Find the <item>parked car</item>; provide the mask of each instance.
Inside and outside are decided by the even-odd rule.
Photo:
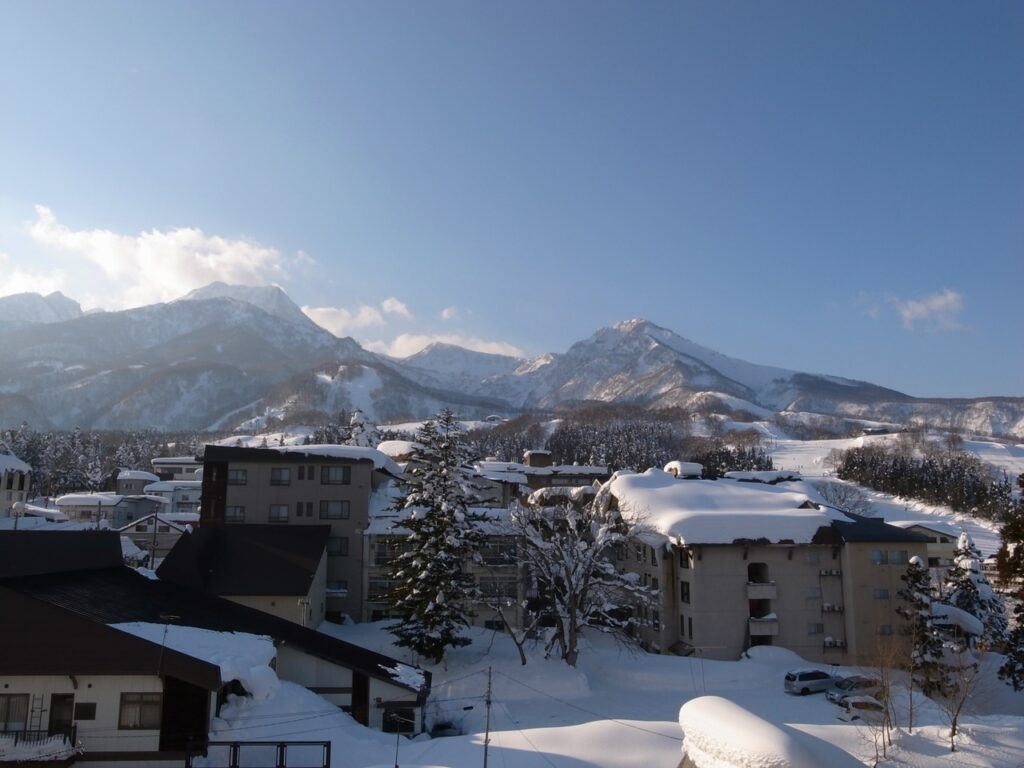
[[[844,701],[842,708],[837,718],[848,722],[857,721],[872,723],[880,723],[884,718],[885,714],[884,705],[875,698],[868,696],[849,696]]]
[[[839,679],[828,672],[818,669],[809,668],[787,671],[784,680],[784,690],[788,693],[806,695],[827,690]]]
[[[845,699],[852,696],[877,696],[881,690],[880,682],[876,679],[858,675],[854,675],[839,680],[826,691],[826,699],[841,706]]]

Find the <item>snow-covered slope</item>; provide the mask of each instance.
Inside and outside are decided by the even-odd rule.
[[[428,386],[467,392],[483,389],[483,383],[495,377],[510,374],[524,361],[517,358],[501,355],[478,352],[447,343],[435,342],[414,355],[396,361],[396,366],[405,376]]]
[[[313,323],[280,287],[272,285],[268,286],[253,286],[231,285],[220,282],[215,282],[192,291],[177,301],[198,301],[221,298],[226,298],[248,303],[261,309],[271,315],[298,325]]]
[[[23,293],[0,297],[0,331],[11,330],[38,323],[53,323],[75,318],[83,315],[79,303],[58,292],[54,292],[45,296],[35,293]]]

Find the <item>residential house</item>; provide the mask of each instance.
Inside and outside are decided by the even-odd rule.
[[[870,663],[885,638],[905,643],[904,622],[896,612],[898,591],[910,557],[926,555],[926,538],[877,520],[851,515],[826,507],[812,487],[799,482],[771,484],[733,480],[681,479],[655,468],[641,474],[617,473],[607,485],[611,504],[627,518],[637,519],[645,530],[635,548],[616,552],[617,566],[636,573],[657,593],[657,603],[639,637],[644,646],[654,652],[699,653],[708,658],[729,660],[755,645],[780,645],[816,662]]]
[[[389,481],[403,476],[399,466],[384,454],[374,449],[351,446],[320,445],[249,448],[210,445],[205,448],[202,485],[201,526],[220,525],[240,526],[254,524],[288,527],[328,525],[331,531],[327,542],[326,615],[330,618],[362,615],[366,566],[364,559],[363,535],[368,525],[371,496]]]
[[[119,533],[128,538],[141,550],[147,554],[146,561],[152,567],[166,557],[175,546],[180,538],[193,526],[198,525],[199,517],[198,512],[188,513],[159,512],[146,515],[117,529]]]
[[[121,528],[150,514],[166,512],[167,500],[158,496],[140,495],[125,495],[105,493],[82,493],[66,494],[55,499],[56,508],[71,521],[100,523],[112,528]]]
[[[31,467],[26,463],[15,456],[4,444],[0,443],[0,518],[10,517],[12,513],[12,508],[15,503],[27,501],[31,486]]]
[[[194,456],[176,456],[174,457],[158,457],[151,459],[152,469],[158,480],[197,480],[196,472],[202,469],[203,461]]]
[[[602,483],[609,478],[609,469],[604,466],[574,465],[554,465],[551,452],[544,450],[530,450],[524,453],[524,462],[505,462],[488,459],[475,462],[472,466],[475,480],[489,482],[495,488],[483,489],[486,498],[493,498],[496,505],[506,507],[514,500],[524,500],[531,492],[548,487],[569,487],[590,486],[595,482]]]
[[[921,519],[887,520],[888,524],[926,537],[928,542],[927,551],[927,563],[935,586],[941,590],[946,575],[953,566],[959,538],[962,532],[960,528],[937,520]]]
[[[157,482],[160,478],[153,473],[140,470],[122,469],[118,471],[115,481],[115,493],[121,495],[140,495],[146,493],[145,488],[149,484]]]
[[[327,545],[331,532],[330,525],[290,526],[249,524],[237,526],[207,526],[185,534],[157,569],[158,578],[219,596],[305,626],[316,627],[324,620],[326,604]]]
[[[143,492],[148,495],[164,497],[169,503],[168,512],[179,514],[186,513],[193,513],[198,516],[201,504],[201,469],[197,472],[200,478],[195,480],[172,480],[152,482],[144,486]]]
[[[277,677],[305,686],[353,715],[357,721],[374,728],[419,733],[423,728],[423,706],[429,691],[429,673],[270,614],[161,579],[149,579],[122,565],[118,537],[111,531],[39,534],[0,531],[0,612],[24,621],[18,632],[0,633],[0,695],[10,717],[0,724],[0,729],[65,732],[74,727],[86,753],[77,760],[98,765],[181,765],[181,749],[186,738],[206,738],[211,720],[229,692],[244,693],[246,681],[222,680],[221,669],[175,640],[191,628],[218,633],[242,633],[271,639]]]

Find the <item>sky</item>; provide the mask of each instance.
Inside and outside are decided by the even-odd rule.
[[[205,283],[278,284],[316,321],[375,350],[404,356],[437,339],[492,352],[527,355],[563,350],[605,325],[640,316],[729,356],[792,369],[854,377],[920,396],[1024,395],[1024,4],[1013,2],[516,2],[63,2],[8,0],[0,4],[0,294],[61,290],[87,307],[114,310],[176,298]]]

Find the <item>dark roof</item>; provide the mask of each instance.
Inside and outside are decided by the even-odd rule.
[[[0,632],[0,675],[169,675],[209,690],[218,690],[222,682],[220,667],[167,648],[162,649],[159,644],[93,621],[64,608],[0,585],[0,615],[17,618],[17,630]]]
[[[129,622],[165,623],[167,615],[178,617],[173,623],[217,631],[237,631],[269,636],[279,645],[289,645],[318,658],[341,665],[418,693],[424,699],[429,690],[429,672],[423,672],[426,683],[422,691],[396,679],[385,670],[408,664],[261,611],[160,579],[148,579],[130,568],[122,567],[40,575],[0,580],[0,589],[5,587],[22,595],[52,605],[102,625]]]
[[[865,542],[910,543],[928,543],[928,538],[921,534],[914,533],[886,523],[878,518],[870,518],[850,513],[844,512],[850,521],[832,521],[830,528],[821,528],[815,536],[814,543]],[[836,537],[838,541],[826,540]]]
[[[331,529],[329,525],[291,526],[246,524],[204,526],[192,532],[183,534],[157,571],[162,580],[224,596],[283,595],[305,596],[309,593],[322,558]]]
[[[23,530],[19,531],[0,531],[0,578],[96,568],[114,567],[123,564],[119,533],[112,531],[83,530],[61,531],[47,531],[42,536],[39,531]]]
[[[326,453],[306,453],[302,451],[303,446],[290,446],[281,450],[274,448],[260,448],[236,446],[206,445],[203,457],[204,463],[215,462],[243,462],[289,464],[348,464],[365,463],[374,464],[373,459],[350,456],[333,455]]]

